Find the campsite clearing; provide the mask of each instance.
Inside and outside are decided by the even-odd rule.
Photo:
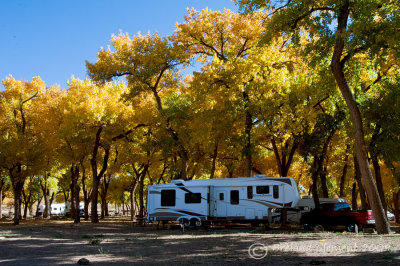
[[[91,265],[129,265],[133,263],[145,265],[168,264],[190,265],[197,264],[219,265],[226,264],[236,265],[275,264],[376,264],[395,265],[400,263],[400,234],[396,233],[388,235],[343,233],[344,232],[333,232],[313,233],[295,229],[290,231],[274,229],[265,230],[250,228],[245,226],[234,228],[187,229],[183,232],[180,228],[158,230],[153,226],[134,226],[126,220],[120,219],[107,219],[97,224],[86,222],[74,224],[70,221],[59,219],[55,220],[32,220],[24,221],[18,226],[12,226],[10,221],[0,221],[0,265],[76,265],[79,259],[84,258],[88,259]]]

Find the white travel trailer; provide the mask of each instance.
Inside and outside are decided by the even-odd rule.
[[[51,207],[50,214],[53,215],[63,215],[65,214],[65,210],[66,208],[65,204],[52,204]]]
[[[203,179],[187,181],[179,180],[174,180],[168,184],[150,185],[148,191],[148,221],[178,221],[186,226],[190,224],[200,226],[205,222],[222,222],[226,221],[239,222],[267,223],[269,220],[270,208],[290,208],[296,206],[300,198],[297,186],[293,178],[287,177],[268,177],[264,175],[257,175],[253,177],[246,177],[219,179]]]

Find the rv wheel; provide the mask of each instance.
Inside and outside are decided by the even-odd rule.
[[[189,227],[190,225],[189,220],[184,218],[181,218],[179,221],[181,225],[185,227]]]
[[[197,220],[196,218],[195,225],[197,227],[201,227],[202,225],[202,221],[201,220]]]

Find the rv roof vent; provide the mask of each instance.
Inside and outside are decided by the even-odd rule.
[[[185,181],[181,179],[175,179],[177,180],[173,180],[170,182],[174,184],[178,183],[182,183]]]
[[[311,199],[311,196],[307,195],[305,195],[301,198],[304,199]]]
[[[254,175],[253,177],[258,178],[264,178],[267,176],[262,174],[256,174],[258,175]]]

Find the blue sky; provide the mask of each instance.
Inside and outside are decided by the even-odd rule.
[[[213,10],[222,10],[226,8],[237,11],[237,6],[229,0],[85,0],[1,0],[0,5],[1,9],[0,24],[1,39],[0,44],[0,79],[4,80],[10,74],[16,78],[30,81],[34,76],[40,76],[48,85],[59,84],[62,88],[66,88],[66,83],[73,75],[78,78],[84,79],[86,75],[85,59],[94,63],[98,50],[102,47],[107,47],[112,33],[127,32],[132,36],[139,32],[144,34],[158,32],[162,35],[173,34],[176,22],[182,22],[187,8],[193,7],[198,10],[208,7]]]

